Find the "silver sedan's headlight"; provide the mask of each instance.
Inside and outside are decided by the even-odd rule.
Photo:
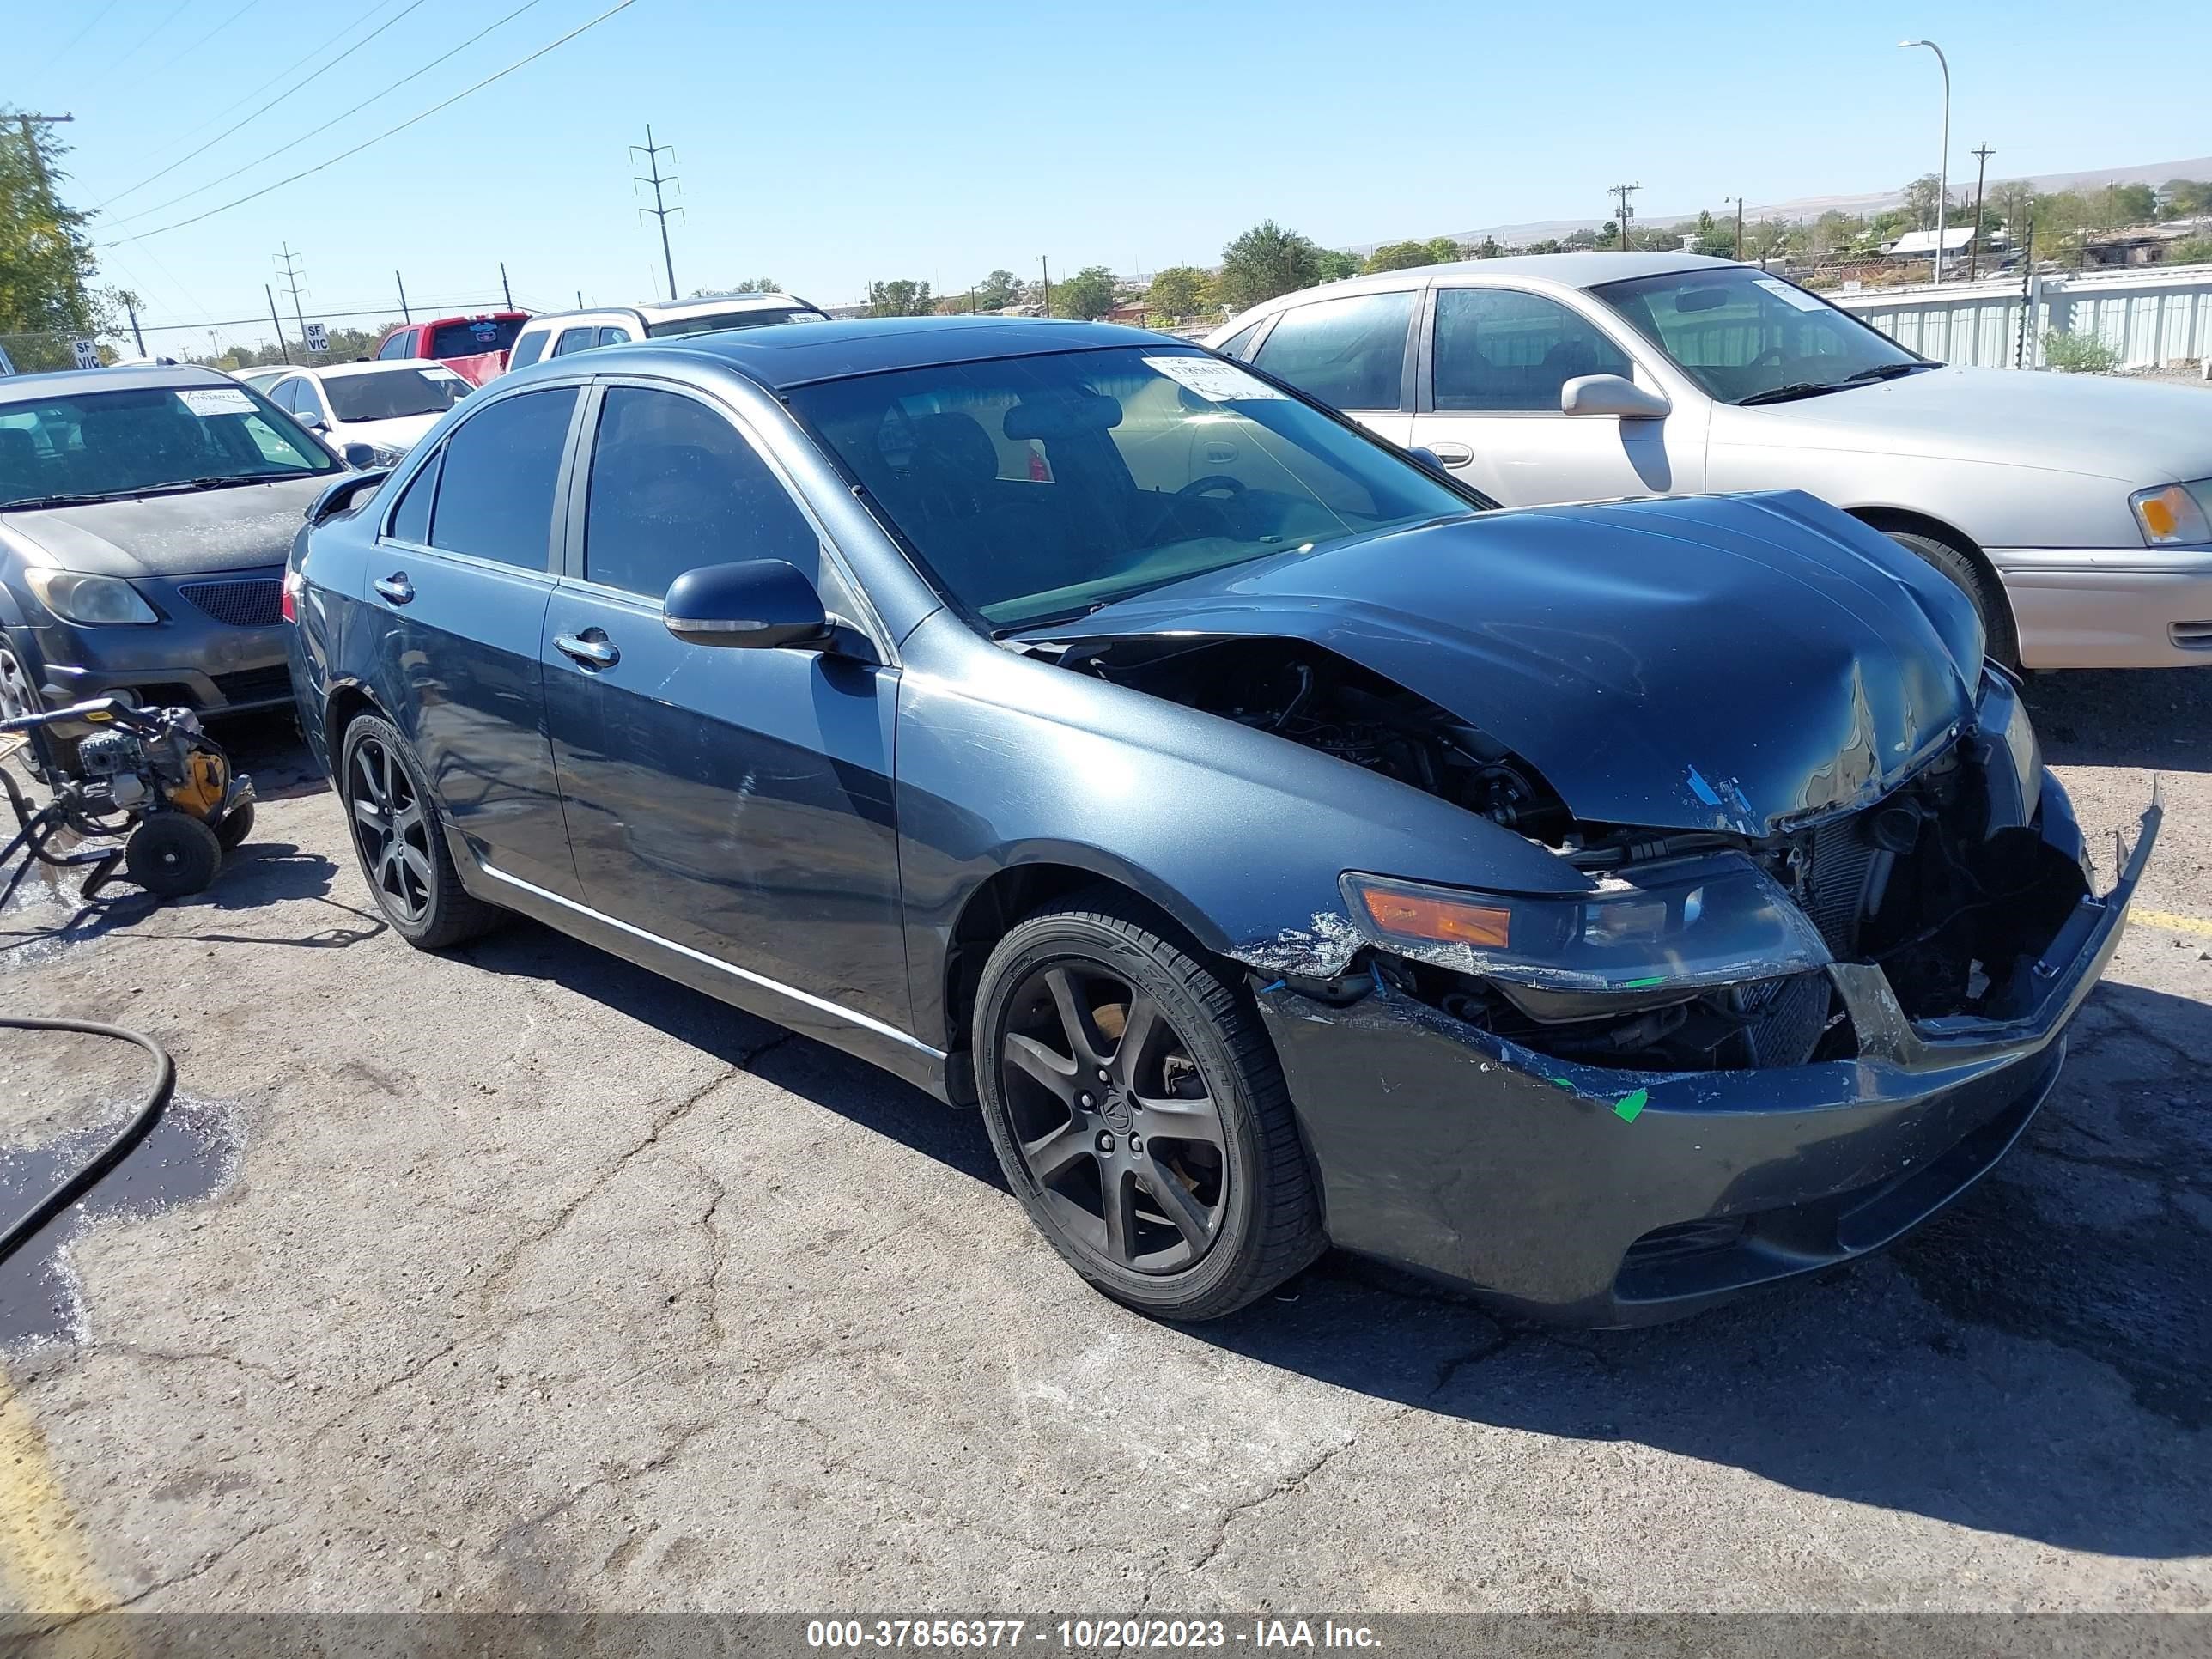
[[[128,581],[112,577],[33,567],[25,569],[26,580],[43,605],[63,621],[86,625],[142,625],[159,623],[159,617]]]
[[[2148,546],[2189,545],[2212,543],[2212,478],[2139,490],[2130,496],[2130,503]]]
[[[1821,968],[1832,958],[1814,924],[1772,879],[1740,853],[1724,853],[1668,860],[1604,877],[1597,891],[1566,896],[1486,893],[1349,872],[1340,882],[1355,926],[1382,948],[1486,977],[1551,990],[1639,993],[1736,983]]]

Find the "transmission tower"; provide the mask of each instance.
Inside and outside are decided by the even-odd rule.
[[[641,216],[650,215],[659,222],[670,301],[676,301],[678,295],[666,222],[670,214],[682,214],[682,207],[670,208],[664,202],[663,185],[679,184],[676,177],[661,173],[659,155],[665,152],[673,155],[672,147],[657,145],[648,124],[647,146],[631,146],[631,154],[644,154],[647,158],[649,174],[634,179],[634,185],[651,185],[655,200],[652,209],[640,208]]]

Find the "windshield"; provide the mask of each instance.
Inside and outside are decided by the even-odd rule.
[[[1161,346],[1018,357],[860,377],[799,389],[789,401],[896,524],[947,594],[1002,630],[1065,618],[1151,586],[1351,536],[1474,512],[1475,504],[1415,465],[1234,365],[1163,342]]]
[[[431,331],[428,356],[440,359],[462,357],[509,349],[526,319],[521,316],[485,318],[438,325]]]
[[[1702,269],[1611,283],[1592,290],[1716,399],[1734,404],[1780,390],[1804,395],[1847,383],[1864,383],[1929,365],[1870,327],[1796,285],[1747,268]]]
[[[325,377],[321,384],[335,418],[341,422],[372,422],[444,412],[471,390],[468,383],[447,369],[393,368],[377,372]]]
[[[256,392],[239,385],[129,389],[0,404],[0,509],[50,497],[131,495],[173,486],[326,474],[342,471],[341,463]]]
[[[827,321],[825,314],[809,307],[765,307],[684,317],[648,324],[647,332],[652,337],[672,337],[704,332],[799,321]]]

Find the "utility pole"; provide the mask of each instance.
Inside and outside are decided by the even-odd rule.
[[[1617,223],[1619,248],[1626,252],[1630,247],[1630,222],[1632,211],[1628,198],[1641,188],[1640,184],[1632,183],[1614,185],[1608,192],[1618,200]]]
[[[1984,143],[1972,152],[1978,160],[1972,239],[1969,241],[1970,255],[1969,281],[1973,281],[1978,274],[1979,239],[1982,233],[1986,166],[1988,158],[1996,152]]]
[[[1735,259],[1740,263],[1743,258],[1744,238],[1744,201],[1740,194],[1735,199]]]
[[[979,314],[978,289],[978,285],[971,284],[970,291],[971,307],[971,316]]]
[[[394,276],[403,314],[403,322],[411,322],[411,315],[405,294],[403,278],[400,272],[395,270]]]
[[[502,290],[507,309],[511,311],[514,308],[506,267],[502,259],[499,265],[502,284]]]
[[[1039,256],[1042,278],[1042,316],[1048,319],[1051,315],[1050,305],[1051,300],[1048,270],[1048,264],[1045,256]]]
[[[280,351],[280,356],[285,364],[289,365],[289,347],[283,333],[273,292],[268,284],[264,284],[264,295],[268,301],[271,319]]]
[[[137,355],[143,357],[146,354],[142,334],[136,314],[134,301],[126,295],[125,301],[126,312],[130,323]]]
[[[671,302],[678,299],[667,225],[668,214],[683,212],[682,208],[670,209],[664,204],[663,185],[678,183],[673,176],[661,174],[658,156],[665,150],[672,156],[672,147],[657,145],[649,124],[647,128],[647,145],[641,147],[631,146],[631,153],[647,155],[651,173],[646,178],[634,178],[634,185],[650,183],[654,191],[654,207],[639,210],[641,216],[649,213],[658,220],[664,253],[664,261]]]
[[[305,326],[296,263],[298,257],[290,251],[287,243],[277,260],[288,281],[289,291],[295,305],[295,320],[305,341]]]

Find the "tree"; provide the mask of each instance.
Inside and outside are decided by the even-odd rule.
[[[1565,251],[1559,239],[1547,238],[1531,243],[1522,251],[1528,253],[1539,255],[1557,253]]]
[[[1115,304],[1115,278],[1109,268],[1095,265],[1083,268],[1054,286],[1054,312],[1058,316],[1092,321],[1105,315]]]
[[[1617,226],[1610,222],[1599,231],[1582,228],[1571,232],[1564,242],[1564,247],[1570,251],[1582,251],[1594,249],[1602,241],[1609,246],[1617,237]]]
[[[1148,314],[1177,321],[1199,315],[1204,307],[1208,276],[1202,269],[1188,266],[1171,266],[1155,273],[1146,300]]]
[[[1268,299],[1315,284],[1320,275],[1320,250],[1309,238],[1267,220],[1246,231],[1224,246],[1218,296],[1232,311],[1240,311]]]
[[[1360,275],[1368,268],[1365,261],[1356,254],[1343,250],[1324,249],[1320,252],[1320,270],[1319,280],[1324,283],[1340,281]]]
[[[2170,264],[2212,264],[2212,236],[2200,235],[2185,239],[2168,245],[2164,256],[2164,262]]]
[[[1383,244],[1375,249],[1367,259],[1367,269],[1371,272],[1380,272],[1424,266],[1436,263],[1429,244],[1422,241],[1406,240]]]
[[[63,205],[55,191],[65,177],[54,167],[67,149],[46,137],[36,124],[30,126],[27,143],[22,129],[10,119],[0,125],[0,335],[25,336],[11,345],[10,355],[20,370],[70,367],[70,341],[94,336],[105,327],[115,297],[96,290],[97,265],[83,229],[88,216]]]
[[[1502,257],[1504,251],[1494,237],[1486,235],[1480,243],[1474,248],[1474,257],[1479,259],[1493,259]]]
[[[1432,239],[1425,245],[1428,254],[1426,264],[1443,264],[1456,262],[1463,257],[1462,250],[1455,239],[1448,236],[1439,236]]]
[[[690,298],[708,298],[720,297],[726,295],[779,293],[783,291],[781,284],[771,277],[753,277],[742,280],[724,289],[704,289],[695,290]]]
[[[1937,204],[1940,196],[1938,175],[1930,172],[1915,179],[1905,187],[1902,210],[1905,221],[1912,228],[1933,231],[1936,224]]]
[[[869,297],[869,315],[879,317],[917,316],[932,314],[934,307],[928,283],[908,279],[872,283]]]
[[[2189,217],[2212,213],[2212,182],[2176,179],[2167,181],[2160,190],[2159,217],[2165,219]]]
[[[975,295],[977,307],[985,311],[1000,311],[1017,302],[1021,286],[1012,271],[1000,269],[991,271],[977,287]]]

